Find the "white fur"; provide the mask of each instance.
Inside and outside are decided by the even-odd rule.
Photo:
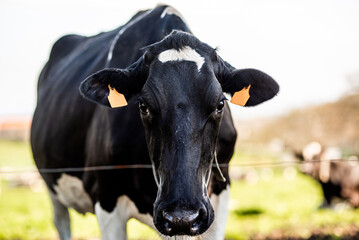
[[[215,217],[214,221],[208,230],[203,234],[202,233],[201,239],[212,240],[223,240],[225,235],[225,230],[226,222],[228,214],[228,209],[230,194],[230,188],[227,184],[227,188],[220,193],[219,195],[213,194],[211,195],[210,200],[215,212]]]
[[[107,65],[109,64],[112,59],[113,53],[114,48],[117,42],[120,37],[126,30],[139,21],[148,15],[152,12],[152,10],[148,10],[148,11],[138,17],[134,19],[126,25],[122,27],[118,33],[117,33],[115,37],[112,41],[110,47],[107,59]]]
[[[56,197],[64,206],[73,208],[80,213],[93,212],[92,206],[93,204],[91,199],[87,193],[84,189],[82,181],[79,178],[63,173],[57,181],[57,185],[54,185],[54,189],[56,193]]]
[[[118,198],[116,206],[114,210],[110,213],[101,208],[99,201],[95,205],[95,211],[99,224],[102,234],[102,240],[116,240],[120,239],[127,240],[127,232],[126,228],[127,222],[130,218],[135,218],[141,222],[155,229],[153,222],[152,216],[149,214],[141,214],[138,210],[133,201],[132,201],[126,196],[124,195]]]
[[[178,12],[175,8],[168,6],[170,7],[165,8],[160,17],[161,17],[161,19],[165,18],[168,15],[175,15],[181,19],[185,24],[188,27],[189,26],[184,18],[179,11]]]
[[[160,61],[163,63],[171,61],[188,61],[195,62],[199,71],[200,71],[205,61],[203,57],[195,51],[195,50],[188,46],[186,46],[179,50],[179,51],[175,49],[171,49],[164,51],[163,52],[159,54],[158,59]]]
[[[161,19],[165,17],[167,15],[175,15],[182,19],[183,21],[183,18],[181,14],[174,8],[169,6],[170,7],[165,8],[161,15]]]
[[[161,238],[164,240],[192,240],[203,239],[199,236],[197,237],[185,236],[187,235],[173,236],[171,237],[162,235]]]

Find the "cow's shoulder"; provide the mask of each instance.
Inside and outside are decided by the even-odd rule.
[[[66,35],[57,40],[54,44],[52,48],[50,56],[50,60],[55,61],[57,61],[70,53],[78,46],[84,41],[86,40],[86,37],[78,35],[70,34],[72,35]]]
[[[75,35],[71,34],[73,35],[66,35],[58,39],[53,45],[50,54],[50,56],[45,66],[42,70],[40,74],[38,85],[38,87],[42,86],[48,77],[48,74],[57,64],[59,62],[72,52],[80,43],[84,41],[85,37],[79,35]]]

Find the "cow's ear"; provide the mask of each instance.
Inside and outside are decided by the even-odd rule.
[[[279,86],[274,79],[265,73],[258,70],[252,69],[247,69],[237,70],[237,69],[232,71],[227,75],[227,79],[223,79],[226,83],[222,85],[224,86],[223,91],[230,93],[232,96],[231,102],[238,105],[245,106],[255,106],[276,96],[279,91]]]
[[[84,80],[81,84],[79,89],[81,94],[87,99],[93,102],[109,107],[119,107],[126,106],[127,102],[126,98],[133,94],[140,92],[147,78],[148,70],[144,62],[143,58],[142,56],[139,60],[127,68],[125,69],[118,69],[114,68],[104,69],[91,75]]]
[[[232,96],[231,102],[238,105],[245,106],[255,106],[276,96],[279,91],[279,86],[275,80],[271,77],[265,73],[255,69],[245,69],[239,70],[234,68],[227,63],[220,59],[220,63],[216,70],[220,72],[215,73],[220,82],[223,90],[223,91],[231,94]]]

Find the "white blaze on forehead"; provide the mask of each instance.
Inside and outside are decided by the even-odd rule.
[[[200,71],[205,61],[204,58],[193,49],[188,46],[186,46],[179,50],[173,49],[166,50],[159,54],[158,59],[160,61],[163,63],[171,61],[188,61],[195,62],[199,71]]]

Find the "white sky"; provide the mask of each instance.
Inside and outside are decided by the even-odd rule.
[[[235,115],[245,118],[261,117],[276,114],[282,114],[294,108],[336,100],[346,92],[349,87],[346,81],[346,74],[359,72],[359,0],[221,0],[190,1],[186,0],[170,0],[165,2],[171,5],[181,12],[195,35],[201,40],[214,47],[220,46],[220,56],[237,68],[256,68],[266,72],[278,81],[281,87],[278,97],[265,104],[249,109],[236,106],[232,108]],[[52,45],[60,36],[70,33],[89,35],[97,34],[98,32],[111,30],[123,24],[139,10],[154,7],[158,1],[146,0],[31,0],[0,0],[0,116],[11,115],[31,115],[35,106],[37,77],[47,59]]]

